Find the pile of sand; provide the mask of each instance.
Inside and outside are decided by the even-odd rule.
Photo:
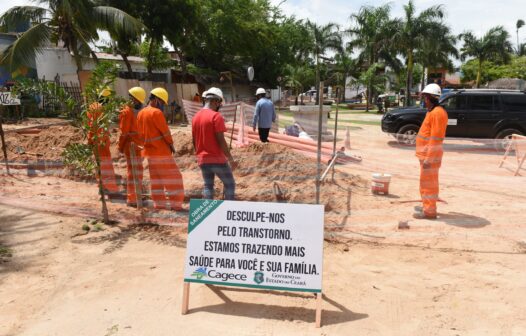
[[[315,181],[317,173],[316,161],[279,144],[253,143],[245,147],[232,149],[232,155],[240,165],[234,172],[236,183],[236,196],[239,200],[302,203],[314,203],[316,194]],[[81,129],[67,124],[67,126],[54,126],[44,129],[38,134],[26,134],[8,133],[6,136],[9,160],[19,162],[51,161],[62,162],[61,154],[68,144],[86,142],[85,138]],[[186,198],[201,198],[203,182],[195,157],[190,129],[178,129],[173,135],[176,152],[176,160],[184,179]],[[346,208],[351,189],[356,186],[363,187],[368,183],[360,177],[336,171],[335,181],[328,176],[322,186],[321,200],[326,206],[326,211],[344,212]],[[111,148],[115,171],[119,178],[126,175],[126,164],[124,158],[118,156],[117,147],[118,129],[111,129]],[[61,170],[60,176],[75,179],[79,175],[70,169]],[[221,198],[223,185],[216,181],[216,197]],[[144,184],[149,190],[148,174],[146,172]],[[147,172],[147,159],[143,164]],[[326,165],[322,164],[322,172],[326,169]]]
[[[48,128],[43,128],[38,134],[19,134],[15,132],[6,133],[6,142],[9,160],[17,162],[26,162],[39,160],[54,161],[60,161],[62,152],[69,143],[76,143],[84,141],[84,136],[81,129],[70,125],[52,126]]]

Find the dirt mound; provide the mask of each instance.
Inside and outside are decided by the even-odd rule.
[[[315,160],[298,153],[289,148],[279,144],[269,143],[253,143],[245,147],[232,149],[232,155],[239,164],[234,173],[236,181],[236,198],[240,200],[253,201],[285,202],[300,203],[314,203],[316,194],[315,181],[317,174],[317,165]],[[202,181],[193,150],[191,134],[180,129],[173,135],[177,153],[176,160],[185,177],[185,192],[193,197],[200,197],[202,186]],[[357,187],[364,188],[368,182],[359,177],[337,171],[333,182],[330,173],[321,187],[321,200],[326,206],[326,211],[346,211],[349,196],[352,188]],[[222,191],[222,184],[216,181],[216,197],[221,197]],[[326,170],[326,165],[322,164],[322,172]]]
[[[61,160],[61,154],[68,144],[84,141],[84,136],[81,129],[70,125],[52,126],[42,129],[38,134],[19,134],[15,132],[6,134],[6,142],[8,153],[8,157],[10,161],[25,162],[38,160],[55,161]]]

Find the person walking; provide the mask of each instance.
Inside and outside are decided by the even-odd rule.
[[[142,156],[147,158],[149,167],[151,191],[151,195],[155,209],[163,209],[179,211],[182,210],[182,203],[184,199],[184,189],[182,176],[173,156],[176,153],[173,145],[173,140],[162,110],[164,105],[168,104],[168,92],[163,88],[154,88],[150,93],[149,100],[149,104],[138,113],[137,122],[139,135],[144,145]]]
[[[256,92],[256,96],[257,100],[252,126],[254,132],[257,124],[258,128],[258,132],[261,142],[265,143],[269,142],[268,139],[269,133],[273,122],[275,122],[276,116],[274,106],[271,100],[266,97],[266,92],[264,88],[258,88]]]
[[[116,182],[116,177],[110,150],[110,144],[111,144],[109,131],[100,128],[99,122],[99,118],[103,118],[103,106],[112,94],[111,88],[104,88],[99,93],[97,102],[90,104],[87,114],[89,129],[87,137],[89,145],[96,145],[96,149],[99,157],[101,170],[99,178],[100,178],[104,189],[110,199],[118,198],[119,194],[119,189]]]
[[[203,198],[208,199],[213,199],[214,195],[214,181],[216,176],[221,180],[224,186],[224,200],[235,200],[235,182],[232,171],[236,168],[236,164],[231,155],[224,137],[224,132],[226,132],[226,128],[223,116],[219,113],[223,100],[223,95],[220,89],[213,87],[206,92],[205,101],[205,106],[192,118],[192,137],[199,167],[200,167],[204,182]]]
[[[127,205],[133,207],[137,207],[137,198],[134,181],[133,172],[133,167],[135,167],[137,181],[140,193],[142,189],[143,169],[140,146],[144,145],[139,136],[137,125],[137,115],[142,108],[146,97],[146,93],[144,89],[140,87],[134,87],[128,90],[130,101],[122,107],[119,116],[120,137],[118,143],[119,152],[125,155],[127,164]],[[135,144],[132,154],[131,149],[132,143]],[[132,157],[136,160],[132,162]]]
[[[443,154],[443,142],[445,137],[448,120],[448,116],[446,110],[439,105],[439,99],[441,95],[441,87],[433,83],[426,86],[422,92],[422,96],[425,102],[427,113],[425,118],[416,137],[416,154],[420,163],[420,190],[423,206],[422,208],[418,207],[413,217],[419,219],[437,219],[437,208],[436,204],[439,198],[439,170],[441,166]]]

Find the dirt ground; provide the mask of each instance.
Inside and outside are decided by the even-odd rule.
[[[110,204],[110,216],[120,222],[96,232],[93,220],[100,213],[95,184],[35,171],[31,174],[20,168],[13,177],[2,176],[0,180],[0,247],[7,247],[13,256],[0,256],[0,335],[182,335],[213,332],[239,335],[526,335],[526,268],[526,198],[522,194],[526,185],[525,171],[515,178],[509,168],[497,168],[502,154],[489,150],[478,141],[448,140],[441,175],[441,197],[449,203],[439,205],[439,218],[435,221],[411,220],[413,203],[399,203],[418,198],[418,165],[413,148],[400,146],[375,126],[354,126],[351,130],[351,153],[362,156],[363,162],[338,166],[334,181],[329,178],[322,188],[322,201],[326,206],[326,237],[324,259],[324,298],[321,330],[314,328],[314,297],[306,294],[233,289],[192,284],[189,316],[180,315],[187,215],[164,212],[152,214],[153,222],[169,225],[141,224],[140,212],[119,203]],[[314,199],[314,162],[275,145],[255,145],[233,151],[242,164],[235,174],[240,199],[275,201],[274,182],[278,183],[285,201],[311,203]],[[187,198],[200,194],[201,178],[191,157],[187,130],[175,129],[174,137],[178,151],[177,161],[183,173]],[[393,177],[388,196],[373,195],[368,184],[373,172],[391,173]],[[116,159],[115,165],[119,174],[124,175],[124,162]],[[397,229],[399,221],[408,221],[409,230]],[[81,228],[84,223],[93,229],[86,235]]]

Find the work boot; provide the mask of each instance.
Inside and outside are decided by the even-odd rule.
[[[413,214],[413,218],[418,219],[427,219],[432,220],[437,219],[437,215],[428,215],[423,212],[419,211],[421,212],[416,212]]]
[[[415,212],[423,212],[423,207],[421,206],[415,206],[414,209]]]

